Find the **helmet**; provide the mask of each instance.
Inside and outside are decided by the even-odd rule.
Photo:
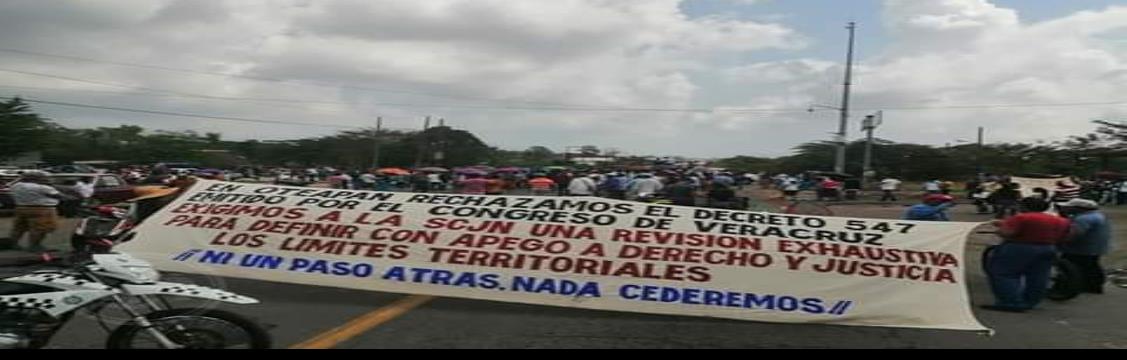
[[[931,194],[924,197],[923,200],[924,203],[933,204],[940,204],[945,203],[952,202],[956,199],[948,195],[936,194]]]

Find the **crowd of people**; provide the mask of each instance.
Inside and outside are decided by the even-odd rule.
[[[981,181],[968,181],[965,189],[979,214],[993,214],[998,234],[1003,240],[986,266],[996,301],[986,309],[1014,312],[1022,312],[1033,308],[1044,298],[1053,261],[1060,256],[1075,264],[1083,272],[1085,293],[1103,293],[1104,274],[1100,259],[1109,253],[1111,244],[1111,223],[1101,210],[1101,205],[1123,204],[1127,186],[1123,182],[1095,181],[1059,181],[1051,188],[1024,189],[1008,177],[985,176]],[[481,195],[528,194],[543,196],[596,196],[614,199],[733,209],[748,208],[737,194],[739,187],[760,183],[766,187],[775,186],[788,198],[796,198],[802,190],[814,190],[819,200],[840,200],[848,184],[829,176],[740,174],[719,170],[697,169],[661,169],[657,171],[629,171],[621,169],[583,170],[558,169],[530,171],[407,171],[392,173],[377,171],[340,171],[329,168],[287,173],[313,181],[326,181],[332,188],[384,191],[404,190],[418,192],[444,191]],[[57,228],[56,208],[63,203],[91,192],[91,183],[80,179],[70,194],[49,183],[45,172],[24,172],[21,180],[10,188],[16,207],[10,242],[20,241],[27,234],[27,250],[40,251],[45,236]],[[902,219],[918,221],[951,221],[947,211],[955,206],[954,183],[936,179],[921,184],[922,200],[906,209]],[[182,189],[184,179],[225,179],[227,172],[197,171],[185,174],[160,165],[151,167],[132,167],[117,170],[135,184]],[[903,181],[889,177],[878,181],[883,201],[896,201]],[[137,199],[148,199],[154,196],[146,195]]]
[[[968,184],[968,190],[980,214],[993,214],[997,234],[1002,240],[985,265],[995,300],[994,304],[983,306],[984,309],[1008,312],[1024,312],[1035,308],[1047,295],[1053,263],[1059,256],[1077,266],[1082,278],[1081,292],[1102,295],[1105,281],[1105,273],[1100,259],[1110,253],[1112,241],[1112,224],[1102,211],[1100,202],[1082,197],[1084,185],[1066,181],[1058,181],[1053,189],[1036,188],[1029,191],[1031,195],[1023,196],[1020,185],[1005,177],[990,178],[982,182]],[[928,188],[920,203],[908,208],[902,218],[917,221],[950,221],[947,211],[955,206],[955,197]]]

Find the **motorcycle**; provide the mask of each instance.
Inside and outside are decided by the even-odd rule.
[[[145,261],[121,253],[91,255],[89,260],[64,267],[57,261],[45,265],[53,269],[36,271],[0,280],[0,349],[35,349],[47,345],[56,332],[82,310],[96,316],[100,324],[105,325],[102,313],[109,305],[117,305],[130,319],[111,331],[104,346],[111,349],[149,348],[178,349],[249,348],[270,348],[272,340],[268,333],[255,322],[237,314],[221,310],[194,308],[172,308],[167,297],[182,297],[243,305],[256,304],[259,300],[217,289],[194,285],[160,281],[160,273]]]
[[[85,216],[79,223],[71,239],[73,254],[66,258],[45,254],[33,254],[22,261],[20,271],[30,265],[48,268],[0,280],[0,348],[40,348],[46,345],[57,331],[82,310],[94,316],[110,333],[105,346],[112,349],[125,348],[203,349],[241,347],[252,348],[270,348],[272,340],[267,332],[253,321],[231,312],[209,309],[173,307],[168,297],[179,297],[245,305],[259,303],[255,299],[214,288],[184,283],[162,282],[160,273],[148,263],[126,254],[112,252],[116,244],[132,240],[135,234],[137,204],[130,204],[126,207],[102,206],[82,210]],[[128,316],[128,320],[111,331],[105,324],[102,314],[111,305],[116,305]]]
[[[102,254],[109,253],[115,244],[122,241],[124,236],[138,223],[135,219],[136,204],[129,204],[125,207],[111,206],[100,206],[78,210],[84,217],[80,220],[71,237],[71,246],[76,257],[88,256],[92,254]]]

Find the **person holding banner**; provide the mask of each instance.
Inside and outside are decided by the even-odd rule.
[[[1022,199],[1020,203],[1021,213],[1003,221],[998,220],[993,223],[999,227],[998,233],[1005,241],[997,247],[986,266],[992,290],[996,300],[995,304],[982,306],[983,309],[1007,312],[1022,312],[1032,309],[1043,300],[1047,292],[1053,263],[1057,255],[1057,245],[1066,240],[1070,234],[1071,226],[1069,219],[1046,213],[1049,208],[1049,203],[1041,199],[1031,197]]]

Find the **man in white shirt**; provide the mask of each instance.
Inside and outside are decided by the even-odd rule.
[[[444,190],[445,188],[444,183],[442,179],[440,174],[436,173],[431,173],[427,175],[427,179],[430,185],[431,190]]]
[[[594,178],[594,175],[585,175],[583,176],[579,176],[571,180],[568,186],[568,193],[572,196],[595,196],[597,188],[597,183]]]
[[[89,199],[94,196],[95,190],[95,179],[91,177],[92,178],[83,178],[79,179],[73,187],[75,191],[83,200]]]
[[[367,172],[364,172],[358,176],[359,178],[360,185],[356,187],[365,190],[371,190],[375,189],[377,178],[375,175]]]
[[[651,195],[659,193],[664,187],[660,180],[654,178],[652,174],[644,173],[638,175],[635,179],[630,182],[627,187],[627,194],[629,199],[636,199],[643,195]]]
[[[783,189],[784,196],[789,200],[797,200],[798,195],[800,190],[800,182],[798,178],[794,177],[788,176],[781,181],[781,185]]]
[[[26,250],[35,252],[44,251],[42,244],[43,240],[52,232],[58,228],[58,217],[56,207],[62,199],[68,198],[53,187],[47,185],[48,179],[45,173],[37,171],[23,173],[20,181],[9,188],[16,207],[14,211],[14,218],[9,240],[12,246],[17,245],[25,233],[28,233],[29,245]]]
[[[882,197],[880,200],[881,202],[888,201],[894,202],[898,200],[895,193],[899,188],[901,181],[895,178],[889,177],[881,180],[880,184],[880,188],[883,193]]]
[[[932,180],[924,183],[924,190],[929,194],[936,194],[940,193],[941,189],[939,180]]]

